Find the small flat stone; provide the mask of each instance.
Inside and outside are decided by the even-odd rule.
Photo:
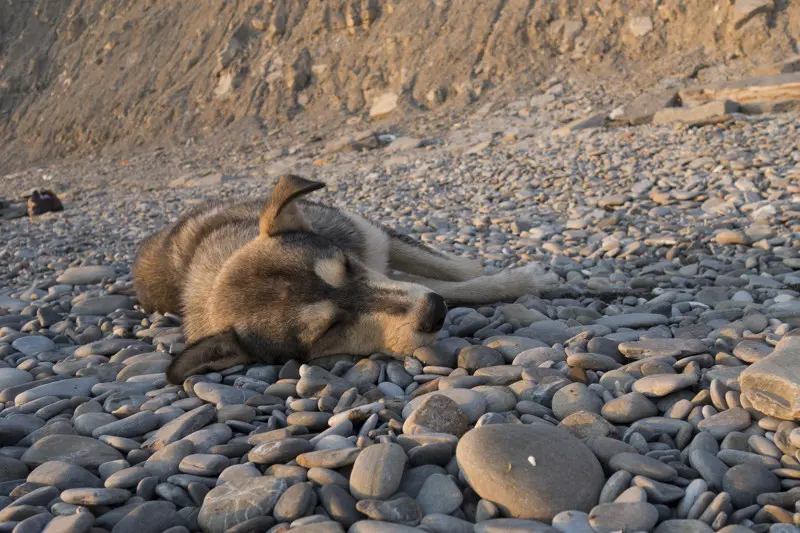
[[[650,531],[659,520],[659,513],[654,505],[644,502],[632,502],[630,503],[611,503],[601,504],[593,508],[589,514],[589,523],[597,533],[614,533],[620,531]]]
[[[678,475],[677,471],[672,467],[658,460],[646,456],[633,453],[620,453],[611,458],[609,465],[613,470],[624,470],[634,475],[641,475],[657,481],[668,482],[673,481]]]
[[[362,500],[357,502],[356,506],[356,510],[373,520],[393,523],[408,526],[414,526],[418,525],[423,517],[423,513],[415,499],[408,497],[402,497],[384,501],[380,500]]]
[[[651,313],[631,313],[612,316],[605,316],[598,319],[596,323],[609,327],[614,331],[620,328],[647,328],[662,325],[666,325],[668,322],[667,318],[663,315]]]
[[[55,343],[47,337],[36,335],[29,335],[16,339],[11,343],[13,348],[26,355],[33,356],[56,349]]]
[[[104,506],[120,505],[126,501],[131,497],[131,493],[127,490],[115,488],[73,488],[61,492],[60,499],[66,503],[77,505],[91,506],[106,505]]]
[[[424,514],[450,514],[461,506],[463,499],[461,491],[455,483],[449,476],[441,474],[434,474],[426,479],[416,497],[416,500]]]
[[[258,516],[266,516],[272,511],[279,498],[287,488],[287,484],[284,479],[266,476],[258,478],[248,478],[230,481],[214,488],[205,497],[197,519],[204,532],[209,533],[224,533],[230,528],[240,523]]]
[[[453,400],[446,396],[435,394],[427,395],[417,408],[413,410],[404,423],[402,432],[407,435],[418,433],[444,433],[461,436],[466,432],[469,426],[469,422],[466,415]]]
[[[731,501],[735,507],[741,509],[756,504],[758,496],[764,493],[778,492],[782,489],[779,478],[769,470],[761,466],[756,465],[742,464],[730,468],[724,475],[722,481],[722,490],[731,495]]]
[[[42,438],[33,444],[22,456],[21,460],[30,466],[38,466],[51,461],[61,461],[88,468],[97,468],[101,463],[122,459],[120,452],[110,446],[92,438],[74,435],[51,435]]]
[[[719,440],[723,439],[729,433],[743,430],[749,427],[751,423],[750,413],[746,410],[738,407],[734,407],[723,411],[710,417],[704,419],[698,423],[697,428],[701,431],[707,431]]]
[[[666,396],[674,392],[694,386],[698,382],[699,378],[696,374],[657,374],[643,377],[634,382],[633,389],[634,392],[638,392],[648,397],[661,397]]]
[[[97,488],[102,487],[102,481],[83,467],[68,462],[55,460],[45,462],[33,469],[27,477],[27,482],[45,485],[54,486],[60,490],[66,490],[72,488]]]
[[[393,443],[370,445],[362,451],[355,461],[350,478],[350,492],[357,500],[366,499],[385,499],[395,493],[400,484],[408,460],[405,452],[401,446]]]
[[[56,278],[57,283],[72,285],[90,285],[99,283],[105,280],[110,281],[116,278],[116,273],[113,267],[105,266],[84,266],[69,268]]]

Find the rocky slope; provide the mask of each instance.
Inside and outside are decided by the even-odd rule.
[[[402,2],[396,0],[270,1],[125,1],[112,6],[99,0],[2,0],[0,12],[0,169],[6,171],[48,158],[101,152],[122,153],[141,146],[154,146],[206,137],[232,127],[232,133],[247,137],[321,129],[370,115],[391,125],[436,109],[457,109],[490,93],[505,94],[544,80],[557,71],[615,79],[620,87],[651,85],[670,77],[695,77],[705,67],[734,60],[745,66],[753,62],[783,58],[796,52],[800,23],[800,4],[786,0],[741,0],[589,1],[481,0]]]

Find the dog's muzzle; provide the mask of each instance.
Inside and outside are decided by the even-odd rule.
[[[438,294],[434,293],[428,293],[425,297],[425,302],[423,306],[418,327],[419,330],[426,333],[436,333],[443,327],[447,311],[447,307],[444,298]]]

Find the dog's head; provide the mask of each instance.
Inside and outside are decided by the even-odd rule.
[[[432,343],[443,324],[447,310],[443,297],[420,285],[393,281],[382,273],[368,268],[356,254],[339,246],[313,229],[296,200],[300,197],[321,188],[324,184],[293,176],[284,176],[274,188],[260,215],[258,237],[233,253],[217,275],[206,304],[206,317],[211,329],[199,334],[186,319],[187,339],[191,343],[172,363],[167,372],[169,381],[179,384],[188,376],[253,361],[284,361],[291,358],[306,361],[325,356],[343,354],[365,356],[377,352],[408,355],[417,348]]]

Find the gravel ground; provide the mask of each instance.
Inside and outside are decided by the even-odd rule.
[[[447,130],[364,151],[339,151],[347,136],[266,155],[258,149],[232,151],[225,159],[203,160],[190,150],[133,157],[124,165],[97,162],[30,171],[5,178],[16,186],[57,186],[66,211],[4,222],[0,252],[0,532],[313,532],[691,532],[799,531],[800,471],[800,407],[800,216],[800,116],[750,116],[696,129],[646,126],[555,135],[556,119],[570,118],[569,106],[530,116],[528,101],[481,112]],[[493,306],[451,309],[438,343],[399,360],[380,355],[327,369],[303,365],[239,367],[190,379],[181,387],[168,385],[163,372],[172,354],[183,349],[179,317],[144,313],[131,293],[130,267],[138,240],[175,219],[183,209],[208,198],[261,196],[284,168],[330,183],[319,197],[399,229],[441,249],[482,259],[490,269],[541,261],[564,280],[561,288]],[[205,169],[212,171],[207,185],[185,182]]]

